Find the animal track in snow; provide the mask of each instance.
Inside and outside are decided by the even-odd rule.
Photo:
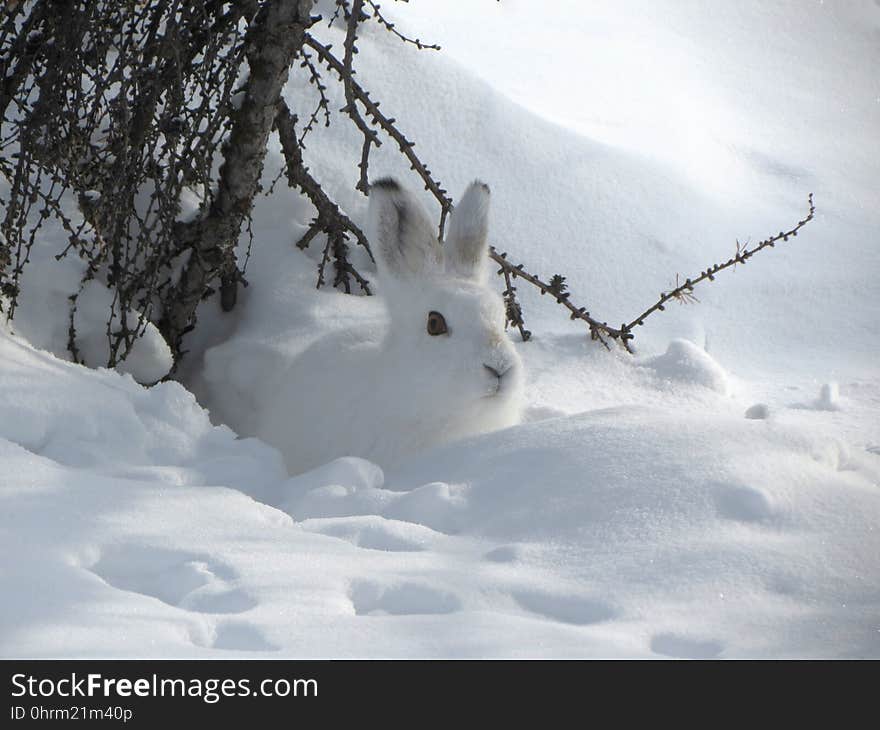
[[[513,594],[514,598],[521,607],[533,613],[539,614],[551,620],[578,625],[584,625],[602,622],[613,618],[619,613],[614,607],[600,600],[575,595],[553,594],[535,591],[521,591]]]
[[[768,578],[766,582],[767,588],[772,591],[781,595],[786,596],[796,597],[804,593],[805,587],[803,580],[798,576],[792,573],[787,573],[779,571]]]
[[[748,408],[744,414],[746,419],[757,420],[765,420],[769,418],[771,413],[769,406],[763,403],[756,403]]]
[[[767,520],[773,516],[773,509],[764,494],[758,490],[748,486],[724,484],[718,487],[714,495],[716,510],[719,516],[729,519],[746,522],[759,522]]]
[[[405,552],[424,551],[429,543],[442,535],[422,525],[384,518],[379,516],[366,515],[340,518],[314,519],[303,521],[300,526],[306,530],[345,540],[360,548],[392,552]]]
[[[255,607],[258,603],[246,592],[239,589],[227,589],[220,583],[206,584],[203,588],[186,595],[178,605],[182,608],[192,611],[207,613],[229,614],[242,613]]]
[[[436,532],[453,533],[460,531],[460,524],[467,507],[467,486],[433,481],[408,491],[400,492],[366,486],[334,484],[330,483],[309,489],[302,494],[282,500],[279,504],[279,508],[300,520],[380,515],[388,519],[425,526]]]
[[[702,640],[685,637],[670,633],[665,633],[653,636],[650,643],[651,651],[664,656],[689,659],[707,659],[715,657],[722,653],[724,646],[717,640]]]
[[[461,610],[461,602],[454,594],[440,590],[426,584],[411,582],[387,585],[371,582],[361,581],[353,584],[349,595],[357,615],[377,615],[385,614],[400,615],[423,614],[444,614]]]
[[[129,545],[109,551],[90,567],[91,571],[115,588],[153,597],[169,605],[193,611],[209,613],[238,613],[246,611],[257,605],[255,600],[244,591],[229,586],[228,581],[235,579],[234,571],[197,555],[163,548]]]
[[[194,644],[205,648],[238,651],[255,651],[262,652],[277,651],[281,648],[268,641],[261,630],[253,624],[241,621],[226,621],[218,623],[211,631],[191,637]]]
[[[483,558],[492,562],[501,563],[515,562],[521,558],[522,551],[517,545],[503,545],[486,552]]]
[[[461,530],[460,522],[467,506],[467,487],[464,485],[433,482],[407,492],[400,493],[395,500],[382,512],[386,517],[424,525],[436,531],[453,535]]]

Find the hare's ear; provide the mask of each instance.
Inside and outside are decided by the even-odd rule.
[[[437,268],[442,258],[442,251],[433,226],[425,210],[412,194],[405,190],[393,178],[383,178],[373,183],[369,189],[368,238],[373,247],[381,271],[399,279],[404,279],[418,276],[433,268]]]
[[[487,269],[488,254],[487,244],[490,191],[487,185],[479,181],[474,181],[467,189],[453,212],[446,244],[447,254],[447,268],[464,277],[483,280]]]

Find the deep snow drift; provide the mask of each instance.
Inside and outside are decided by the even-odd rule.
[[[748,420],[734,403],[686,377],[666,395],[666,407],[622,406],[536,422],[476,438],[417,458],[386,475],[370,462],[345,458],[298,477],[286,478],[279,454],[253,439],[238,440],[226,427],[213,427],[190,395],[175,383],[144,390],[127,377],[71,366],[2,334],[2,459],[0,527],[4,596],[0,617],[2,655],[204,656],[217,651],[267,656],[875,656],[880,650],[877,622],[880,495],[876,458],[797,424],[794,415]],[[619,367],[641,371],[647,387],[665,391],[651,365]]]
[[[443,54],[418,53],[378,31],[362,40],[358,71],[450,190],[482,177],[493,185],[492,243],[540,274],[565,273],[575,299],[613,322],[634,315],[675,279],[731,254],[737,239],[760,238],[802,218],[807,191],[815,192],[819,214],[800,236],[695,292],[701,302],[653,316],[638,334],[636,357],[600,349],[546,299],[519,286],[533,341],[516,345],[527,369],[525,423],[429,451],[385,472],[370,462],[347,457],[290,477],[279,452],[250,436],[277,374],[309,347],[345,327],[377,328],[385,318],[380,300],[314,291],[315,260],[291,247],[312,215],[301,197],[282,189],[258,203],[248,286],[231,316],[203,306],[185,383],[143,389],[129,376],[65,363],[65,298],[79,281],[74,261],[55,262],[51,230],[33,256],[34,286],[10,332],[0,331],[0,568],[0,656],[672,656],[677,657],[880,656],[880,385],[876,320],[880,95],[878,85],[880,6],[704,5],[562,2],[534,28],[528,3],[423,2],[387,9],[414,33],[447,46]],[[362,221],[366,204],[353,190],[359,145],[340,121],[309,139],[311,169],[353,216]],[[167,350],[151,331],[131,367],[145,381],[167,366]],[[373,174],[406,177],[406,167],[386,143],[373,162]],[[79,329],[99,333],[101,289]],[[294,77],[287,94],[309,93],[306,79]],[[327,403],[331,417],[345,418],[349,403]],[[274,147],[265,174],[271,180],[281,163]]]

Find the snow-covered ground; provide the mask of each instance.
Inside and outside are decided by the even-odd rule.
[[[799,235],[694,293],[701,302],[654,315],[638,333],[636,356],[602,350],[546,298],[519,286],[532,341],[516,344],[527,370],[525,420],[518,426],[428,451],[387,469],[350,457],[290,477],[278,450],[249,436],[279,371],[310,344],[352,322],[373,326],[383,318],[380,301],[314,290],[314,260],[291,247],[312,214],[300,197],[281,188],[258,204],[248,286],[231,316],[204,306],[183,382],[144,388],[125,375],[65,363],[66,296],[79,280],[73,262],[54,263],[50,231],[28,274],[36,281],[11,329],[0,330],[0,656],[550,656],[705,657],[880,656],[880,328],[877,323],[880,221],[880,3],[583,2],[556,0],[536,15],[534,2],[421,1],[386,9],[411,33],[443,45],[443,53],[417,52],[378,30],[361,41],[358,72],[450,191],[478,176],[493,185],[492,243],[539,274],[565,273],[575,301],[614,323],[632,317],[675,280],[732,254],[737,240],[758,240],[804,217],[807,192],[814,192],[818,216]],[[354,191],[358,138],[339,122],[309,138],[311,169],[353,216],[363,221],[365,202]],[[145,381],[165,365],[167,352],[151,331],[130,371]],[[378,151],[371,170],[417,184],[389,142]],[[305,79],[294,77],[287,95],[311,94]],[[274,147],[266,171],[272,178],[281,162]],[[328,411],[344,419],[347,403],[328,403]],[[339,30],[324,28],[322,36],[339,44]]]

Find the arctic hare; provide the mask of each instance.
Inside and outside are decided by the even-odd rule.
[[[386,467],[414,451],[459,437],[509,426],[519,421],[523,374],[521,361],[505,331],[505,315],[501,296],[488,286],[487,232],[490,189],[480,182],[471,183],[452,214],[445,243],[438,241],[433,223],[419,201],[392,179],[382,179],[370,186],[367,234],[377,261],[379,292],[388,310],[387,329],[372,336],[368,332],[348,331],[312,346],[294,361],[270,403],[265,403],[256,435],[280,448],[292,473],[300,472],[340,456],[361,456]]]

